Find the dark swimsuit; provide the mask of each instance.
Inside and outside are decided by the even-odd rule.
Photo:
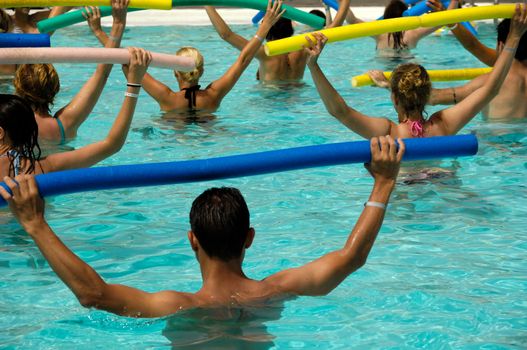
[[[14,161],[13,160],[14,174],[16,177],[21,171],[21,159],[20,155],[17,151],[13,150],[11,150],[6,153],[1,155],[0,156],[1,157],[12,157]]]

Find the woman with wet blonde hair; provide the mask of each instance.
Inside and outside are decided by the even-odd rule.
[[[278,20],[284,12],[280,10],[282,4],[282,0],[268,2],[266,14],[255,35],[244,48],[236,61],[221,78],[214,81],[203,90],[199,84],[199,79],[203,73],[203,57],[196,48],[184,47],[177,52],[177,56],[185,56],[194,58],[196,65],[196,70],[188,73],[176,71],[175,75],[179,86],[179,91],[174,91],[148,74],[146,74],[143,83],[144,90],[157,101],[162,111],[185,115],[208,114],[216,111],[219,107],[222,100],[234,86],[257,53],[264,39],[271,28]],[[123,71],[126,73],[126,66]]]
[[[306,36],[311,45],[306,49],[310,55],[308,65],[319,93],[329,113],[350,129],[365,138],[389,135],[395,138],[404,138],[453,135],[457,133],[489,103],[498,93],[503,82],[510,68],[521,37],[527,30],[527,5],[517,4],[510,31],[504,48],[500,54],[492,71],[484,84],[464,99],[452,107],[435,112],[430,118],[426,118],[425,106],[430,98],[431,90],[430,79],[426,71],[422,66],[415,64],[404,64],[399,66],[394,70],[388,87],[391,91],[391,98],[398,116],[398,124],[387,118],[371,117],[359,112],[348,105],[326,78],[317,62],[319,56],[322,51],[327,39],[322,33],[315,33],[316,43]]]
[[[191,83],[197,83],[201,77],[204,71],[204,59],[199,50],[193,47],[183,47],[176,52],[176,56],[188,57],[193,59],[195,63],[195,69],[190,72],[186,72],[174,71],[175,75],[185,81]]]
[[[99,64],[94,73],[69,103],[60,109],[53,115],[51,111],[56,96],[60,89],[60,79],[52,64],[23,64],[18,66],[14,79],[15,93],[26,100],[34,111],[39,131],[39,139],[49,144],[62,144],[68,140],[76,137],[78,129],[91,113],[101,95],[112,68],[110,64]],[[112,40],[108,40],[106,47],[113,48],[118,47],[125,28],[128,0],[112,0],[112,9],[113,23],[111,31]],[[87,8],[86,18],[90,21],[95,14],[93,8]]]
[[[24,98],[35,112],[41,115],[50,113],[50,109],[53,105],[56,94],[60,91],[60,82],[59,77],[53,65],[49,64],[23,64],[18,66],[17,72],[13,82],[18,95]]]

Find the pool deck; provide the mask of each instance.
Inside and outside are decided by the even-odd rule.
[[[203,8],[177,8],[169,11],[155,10],[150,10],[128,13],[128,25],[133,26],[150,26],[154,25],[159,26],[182,25],[211,25],[208,16]],[[251,9],[221,8],[217,8],[219,12],[228,24],[252,24],[251,19],[258,11]],[[366,21],[374,20],[383,14],[384,6],[367,6],[355,7],[354,5],[353,10],[356,16]],[[319,6],[313,6],[311,7],[299,7],[300,10],[309,11],[316,8],[323,9]],[[111,25],[111,18],[104,18],[102,24],[106,26]],[[492,3],[476,3],[477,6],[492,5]]]

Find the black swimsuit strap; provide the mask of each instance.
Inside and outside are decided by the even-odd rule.
[[[200,85],[196,85],[191,87],[181,89],[181,91],[185,91],[185,93],[184,97],[188,100],[188,105],[189,109],[194,109],[196,105],[196,91],[200,91]]]

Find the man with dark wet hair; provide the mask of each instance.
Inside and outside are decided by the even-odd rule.
[[[254,280],[247,277],[242,268],[245,252],[251,245],[255,236],[255,230],[250,226],[249,211],[240,191],[233,188],[214,188],[206,191],[195,199],[190,214],[191,229],[188,233],[188,239],[200,265],[203,282],[201,289],[195,293],[168,291],[150,293],[123,285],[107,284],[97,272],[66,247],[49,226],[44,217],[44,204],[33,176],[19,175],[14,180],[8,177],[3,178],[13,194],[0,187],[0,194],[8,203],[11,210],[22,226],[34,241],[55,272],[72,291],[82,305],[108,311],[120,315],[135,317],[159,317],[174,314],[183,310],[199,309],[205,311],[218,308],[265,307],[265,302],[283,300],[299,295],[326,295],[335,288],[349,275],[364,265],[382,224],[389,199],[394,188],[405,146],[402,140],[398,140],[399,148],[390,136],[371,139],[372,160],[366,167],[374,179],[374,184],[370,195],[358,220],[343,247],[327,254],[303,266],[283,270],[262,280]]]
[[[304,50],[289,53],[270,57],[266,55],[263,46],[255,56],[260,62],[257,79],[266,82],[296,82],[303,79],[308,56]],[[218,13],[214,7],[210,6],[205,6],[206,10],[211,22],[221,38],[239,50],[242,50],[248,42],[248,40],[233,32]],[[275,24],[266,37],[267,41],[271,41],[291,37],[294,32],[292,23],[290,19],[281,18],[281,20]],[[334,19],[326,28],[331,28],[341,26],[345,19],[350,4],[350,0],[340,0],[339,9]]]

